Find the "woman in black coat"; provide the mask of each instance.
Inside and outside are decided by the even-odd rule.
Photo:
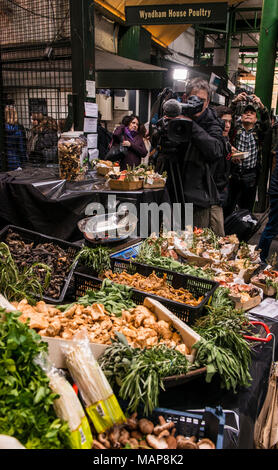
[[[121,171],[127,169],[127,166],[134,167],[140,165],[141,161],[147,154],[147,150],[144,143],[143,136],[141,133],[140,128],[139,118],[133,114],[129,116],[125,116],[122,121],[122,124],[116,128],[113,134],[113,138],[112,145],[116,145],[121,143],[123,147],[125,147],[126,151],[121,159],[120,163],[120,167]]]

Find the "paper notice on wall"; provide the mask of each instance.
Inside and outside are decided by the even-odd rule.
[[[92,117],[97,118],[98,116],[98,104],[96,103],[85,102],[85,113],[86,117]]]
[[[263,317],[275,319],[276,317],[278,320],[278,301],[277,301],[273,298],[266,298],[256,307],[255,307],[248,312],[248,314],[253,314],[258,315]]]
[[[95,81],[86,80],[86,87],[87,97],[91,98],[95,98],[96,97],[95,90]]]
[[[98,134],[88,134],[87,137],[87,143],[88,149],[95,149],[97,148],[98,138]]]
[[[96,133],[97,131],[97,120],[96,118],[86,117],[84,119],[84,133]]]

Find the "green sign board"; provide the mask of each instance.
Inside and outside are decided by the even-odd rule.
[[[126,6],[125,9],[126,24],[129,26],[134,25],[147,25],[180,24],[194,24],[205,23],[226,22],[227,16],[227,2],[221,3],[208,3],[202,2],[200,3],[189,4],[155,5]]]

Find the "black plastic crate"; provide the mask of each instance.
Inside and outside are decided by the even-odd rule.
[[[34,246],[43,243],[52,243],[59,246],[63,249],[68,251],[69,255],[74,259],[78,252],[80,251],[81,247],[72,243],[45,235],[23,228],[11,225],[9,225],[0,231],[0,242],[5,242],[5,240],[9,230],[10,229],[19,234],[25,243],[29,243],[34,242]],[[61,289],[60,296],[57,298],[53,298],[43,294],[42,298],[45,302],[53,304],[60,304],[64,299],[68,290],[72,278],[76,263],[74,263],[71,268],[68,274],[65,276],[64,283]]]
[[[205,305],[208,304],[214,292],[218,286],[217,282],[170,271],[130,262],[125,260],[119,260],[111,259],[111,267],[113,272],[120,272],[124,270],[132,274],[136,272],[145,276],[150,275],[154,270],[156,275],[162,277],[166,272],[168,282],[175,288],[182,287],[189,290],[195,297],[205,296],[198,306],[193,306],[178,302],[173,301],[162,297],[132,288],[133,294],[132,298],[135,303],[139,304],[143,304],[145,298],[149,297],[157,300],[183,321],[188,324],[192,324],[200,315]],[[86,294],[87,289],[99,289],[101,285],[101,280],[93,276],[79,272],[74,272],[75,282],[75,299]]]
[[[172,421],[175,423],[176,431],[176,435],[183,435],[189,438],[195,435],[197,442],[204,438],[210,439],[215,445],[216,449],[223,449],[225,419],[225,415],[221,407],[219,406],[215,408],[206,407],[204,410],[196,411],[179,411],[162,408],[156,408],[152,415],[153,419],[157,421],[158,416],[163,416],[166,421]]]

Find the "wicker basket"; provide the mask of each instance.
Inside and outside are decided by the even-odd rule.
[[[165,181],[161,179],[156,179],[158,180],[154,180],[153,184],[151,184],[144,182],[143,184],[143,188],[146,189],[154,189],[161,188],[165,187]]]
[[[104,176],[110,171],[114,168],[113,167],[105,166],[98,166],[97,169],[97,173],[102,176]]]
[[[143,181],[141,180],[137,181],[133,181],[117,180],[110,179],[109,182],[109,186],[111,190],[116,190],[129,191],[141,189],[143,186]]]

